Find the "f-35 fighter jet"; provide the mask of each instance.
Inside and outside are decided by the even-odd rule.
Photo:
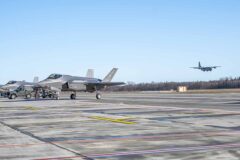
[[[116,73],[118,69],[117,68],[113,68],[109,73],[103,80],[95,78],[93,78],[93,70],[89,70],[87,74],[87,77],[82,77],[66,75],[58,74],[51,74],[48,78],[44,80],[39,82],[35,88],[37,89],[39,88],[43,88],[48,87],[54,90],[69,91],[71,91],[70,99],[76,99],[76,92],[89,92],[91,93],[96,92],[96,99],[101,99],[101,95],[99,91],[104,88],[110,86],[122,85],[126,83],[122,82],[111,82]]]

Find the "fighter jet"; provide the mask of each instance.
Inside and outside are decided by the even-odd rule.
[[[206,72],[210,71],[210,72],[214,69],[221,67],[222,66],[211,66],[205,67],[201,66],[201,62],[199,62],[198,67],[192,67],[190,68],[197,69],[198,69],[204,72]]]
[[[44,85],[44,86],[39,85],[38,83],[38,79],[35,78],[34,83],[24,83],[21,81],[12,82],[10,83],[15,83],[16,89],[15,87],[7,90],[3,90],[3,92],[7,93],[4,95],[10,99],[14,99],[20,96],[23,97],[27,98],[25,99],[30,99],[32,96],[34,92],[34,91],[38,90],[38,94],[37,96],[35,91],[35,96],[35,97],[40,98],[46,98],[48,97],[54,99],[59,99],[59,92],[61,92],[61,89],[55,87],[50,85],[48,86]],[[86,74],[86,77],[91,78],[95,77],[94,76],[94,70],[89,68]],[[1,88],[0,90],[1,92]]]
[[[51,74],[48,78],[44,80],[39,82],[37,88],[42,87],[51,87],[54,91],[54,89],[58,89],[62,91],[71,91],[70,99],[76,99],[76,92],[89,92],[91,93],[96,92],[96,99],[101,99],[101,95],[99,91],[104,88],[111,86],[122,85],[126,83],[122,82],[111,82],[118,69],[117,68],[113,68],[109,73],[103,80],[95,78],[93,78],[93,70],[89,70],[87,74],[87,77],[82,77],[66,75],[58,74]]]
[[[7,97],[9,92],[14,90],[16,89],[20,86],[25,85],[35,85],[38,81],[38,77],[34,77],[34,78],[33,82],[19,81],[12,80],[10,81],[6,84],[0,87],[0,91],[1,95],[5,96],[6,97]],[[12,99],[16,98],[14,97],[10,98]]]

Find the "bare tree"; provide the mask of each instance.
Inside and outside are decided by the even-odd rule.
[[[133,82],[126,84],[128,85],[122,86],[111,87],[106,90],[111,91],[152,91],[171,90],[176,90],[178,86],[187,86],[189,90],[190,89],[223,89],[240,88],[240,77],[234,78],[230,77],[227,77],[223,78],[219,79],[221,80],[209,81],[205,81],[185,82],[158,82],[144,83],[140,83],[136,84]]]

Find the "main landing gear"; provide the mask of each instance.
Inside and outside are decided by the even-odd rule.
[[[101,95],[101,94],[98,90],[97,86],[95,86],[96,95],[96,99],[99,100],[100,100],[102,96]]]
[[[72,94],[71,92],[70,99],[75,100],[76,98],[76,92],[73,92]]]
[[[96,99],[99,100],[101,99],[101,94],[100,93],[96,93]]]

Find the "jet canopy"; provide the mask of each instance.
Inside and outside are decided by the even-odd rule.
[[[6,84],[14,84],[18,81],[10,81]]]
[[[46,79],[57,79],[62,77],[62,75],[60,74],[52,74]]]

